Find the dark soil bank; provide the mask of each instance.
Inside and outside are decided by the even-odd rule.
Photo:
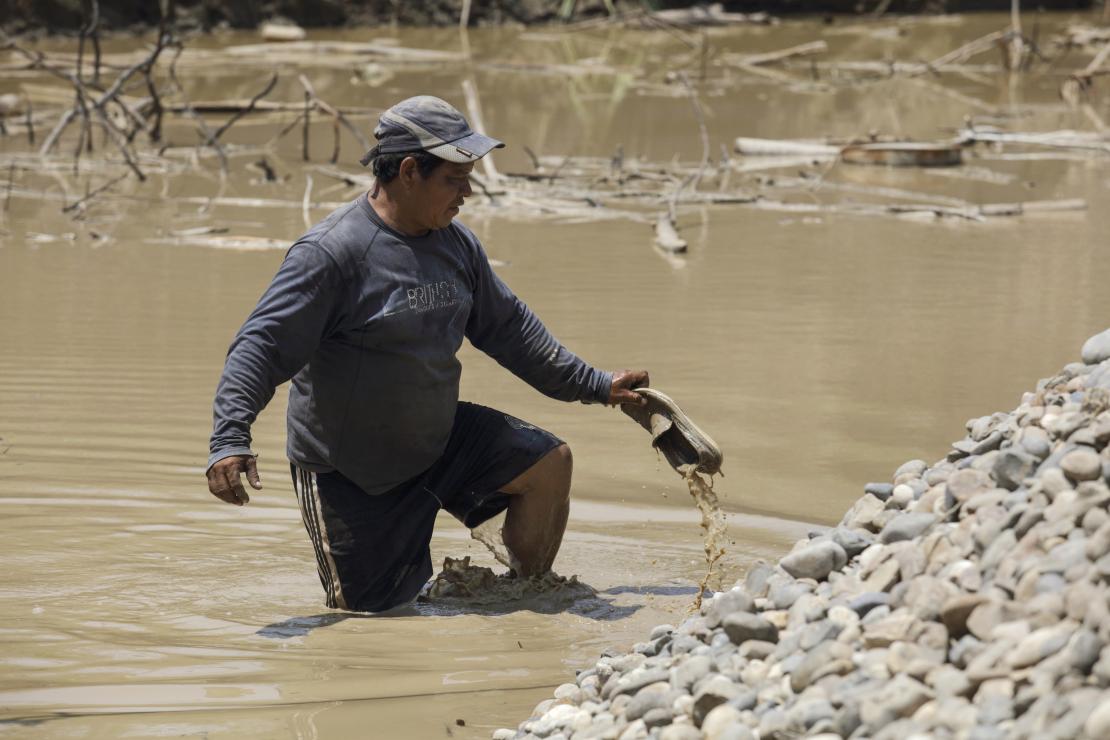
[[[464,0],[177,0],[175,14],[180,24],[207,29],[223,25],[239,28],[252,28],[265,20],[282,17],[308,27],[355,25],[403,24],[408,25],[455,25],[459,19]],[[470,19],[472,25],[527,24],[580,20],[609,13],[605,0],[472,0]],[[93,0],[0,0],[0,26],[12,32],[39,30],[60,31],[81,29]],[[729,12],[765,12],[778,15],[796,13],[871,13],[886,0],[735,0],[719,4]],[[159,3],[148,0],[99,0],[100,28],[114,29],[156,25],[159,15]],[[928,13],[1010,9],[1010,0],[893,0],[885,10],[892,13]],[[706,4],[679,0],[611,0],[615,11],[688,7]],[[1041,0],[1035,3],[1022,3],[1029,8],[1064,10],[1091,7],[1091,0]]]

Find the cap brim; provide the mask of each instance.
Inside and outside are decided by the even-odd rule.
[[[473,133],[460,139],[426,149],[426,151],[444,160],[456,163],[467,163],[476,161],[494,149],[505,147],[504,143],[500,141],[479,133]]]

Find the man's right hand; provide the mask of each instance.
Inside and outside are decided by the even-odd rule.
[[[241,474],[245,473],[252,488],[261,490],[262,486],[257,467],[257,461],[255,457],[250,455],[238,455],[224,458],[216,462],[207,472],[208,483],[210,492],[219,499],[234,505],[241,506],[249,502],[249,497],[241,481]]]

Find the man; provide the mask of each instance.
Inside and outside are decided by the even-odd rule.
[[[249,428],[278,385],[292,378],[287,414],[288,444],[294,487],[330,607],[377,612],[411,601],[432,574],[429,547],[436,513],[443,507],[471,529],[507,509],[503,538],[517,576],[538,575],[551,569],[567,521],[572,460],[569,448],[556,436],[501,412],[457,400],[461,367],[456,356],[464,337],[541,392],[561,400],[615,405],[644,403],[634,388],[649,384],[647,371],[601,372],[566,350],[493,272],[477,237],[454,218],[471,192],[469,175],[477,160],[503,143],[471,130],[463,115],[441,99],[418,95],[384,111],[374,133],[378,143],[361,161],[372,166],[376,180],[372,189],[314,226],[291,247],[275,278],[231,344],[216,395],[207,479],[212,495],[238,506],[250,500],[239,476],[261,489]]]

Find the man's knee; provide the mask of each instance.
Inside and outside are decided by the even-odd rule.
[[[573,459],[569,446],[563,443],[548,452],[527,470],[502,489],[507,494],[527,494],[536,490],[542,490],[549,495],[555,491],[568,496],[573,464]]]
[[[573,458],[572,453],[568,445],[564,443],[550,451],[544,460],[547,464],[547,474],[553,489],[560,490],[569,499],[569,491],[573,468]]]
[[[554,464],[569,477],[573,469],[573,456],[570,448],[566,443],[562,443],[547,455],[552,458]]]

